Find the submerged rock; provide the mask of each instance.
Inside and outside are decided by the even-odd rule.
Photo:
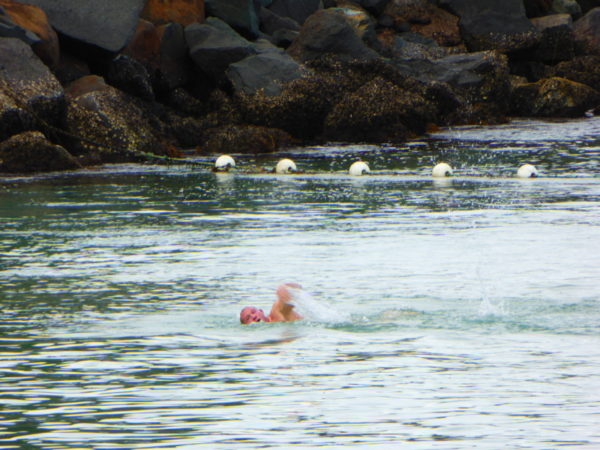
[[[46,138],[41,132],[35,131],[28,131],[15,135],[0,143],[0,172],[17,173],[32,173],[49,171],[70,170],[82,167],[79,163],[65,148],[51,143]]]

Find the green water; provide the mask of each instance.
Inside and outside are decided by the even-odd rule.
[[[497,127],[452,129],[402,147],[331,146],[256,157],[237,155],[238,173],[217,175],[196,167],[123,165],[33,178],[0,177],[0,448],[42,449],[355,447],[360,448],[554,448],[569,446],[592,449],[600,447],[600,119],[558,123],[520,122]],[[297,280],[305,287],[307,299],[319,305],[305,322],[240,326],[238,311],[250,303],[268,310],[278,283]],[[256,173],[254,169],[272,167],[280,156],[291,156],[305,173],[290,176]],[[451,180],[434,181],[429,175],[432,165],[442,158],[457,168]],[[370,162],[372,176],[352,178],[344,172],[356,158]],[[514,179],[516,168],[526,161],[537,165],[542,177],[528,180]]]

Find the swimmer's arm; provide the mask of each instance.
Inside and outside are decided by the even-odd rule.
[[[290,303],[286,302],[279,298],[274,304],[269,315],[269,322],[288,321],[293,321],[302,319],[302,316],[295,311],[294,310],[294,305]]]

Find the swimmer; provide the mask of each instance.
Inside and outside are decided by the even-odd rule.
[[[303,317],[294,310],[294,306],[291,302],[293,298],[289,288],[296,289],[302,289],[301,285],[294,283],[284,283],[279,286],[276,291],[277,299],[273,304],[269,315],[267,317],[263,310],[250,306],[243,308],[240,314],[240,323],[247,324],[254,322],[271,322],[290,321],[301,320]]]

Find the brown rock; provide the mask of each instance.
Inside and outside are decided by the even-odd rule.
[[[143,63],[153,66],[157,66],[159,61],[160,41],[160,36],[157,27],[152,23],[146,20],[140,19],[137,26],[133,37],[122,53],[135,59]]]
[[[270,153],[275,152],[291,145],[292,140],[290,136],[282,130],[257,126],[235,125],[230,125],[221,127],[208,131],[206,139],[201,147],[202,151],[208,153]]]
[[[562,78],[557,77],[544,79],[534,83],[519,84],[514,87],[511,96],[511,111],[513,115],[550,117],[579,117],[584,115],[587,111],[596,107],[600,104],[600,93],[586,85]]]
[[[51,143],[46,138],[41,132],[35,131],[29,131],[16,135],[0,143],[0,172],[19,173],[29,173],[76,169],[81,167],[77,160],[62,147]]]
[[[65,93],[68,98],[72,100],[76,99],[76,98],[94,91],[100,91],[109,89],[109,86],[105,82],[104,78],[96,75],[89,75],[81,78],[69,84],[65,89]]]
[[[596,90],[600,91],[600,56],[580,56],[568,61],[562,62],[553,67],[549,68],[546,77],[562,77],[576,82],[585,84]]]
[[[16,24],[36,34],[42,41],[33,45],[33,50],[44,63],[53,69],[58,65],[60,54],[60,48],[58,38],[56,33],[50,25],[45,12],[38,7],[9,0],[0,0],[0,4],[13,21]]]
[[[148,0],[142,14],[143,18],[157,25],[173,22],[186,26],[195,22],[203,22],[205,15],[204,4],[204,0]]]

